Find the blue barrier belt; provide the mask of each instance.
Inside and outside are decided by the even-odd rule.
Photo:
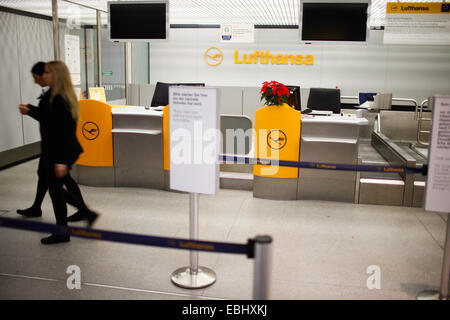
[[[4,227],[63,235],[92,239],[133,244],[171,248],[180,249],[202,251],[239,254],[246,254],[249,258],[253,257],[254,248],[253,247],[254,243],[249,240],[248,244],[243,244],[216,242],[201,241],[178,238],[171,238],[151,236],[116,232],[92,229],[85,228],[64,226],[40,222],[0,217],[0,227]]]
[[[291,167],[314,169],[334,170],[353,171],[383,172],[386,173],[419,173],[426,175],[427,166],[425,165],[420,168],[412,168],[396,166],[361,165],[341,164],[324,163],[314,162],[305,162],[281,160],[254,158],[238,156],[219,155],[219,160],[228,163],[234,163],[267,165]]]

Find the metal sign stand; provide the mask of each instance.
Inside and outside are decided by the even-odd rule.
[[[450,280],[450,213],[448,214],[447,223],[446,239],[445,241],[443,261],[440,287],[440,291],[433,291],[429,290],[419,293],[416,300],[447,300],[450,298],[449,294]]]
[[[448,300],[449,298],[450,275],[450,218],[449,220],[450,214],[448,214],[447,221],[447,226],[446,239],[444,249],[443,265],[442,268],[441,279],[440,294],[439,298],[442,300]]]
[[[208,268],[198,266],[198,251],[192,250],[190,252],[190,266],[180,268],[174,271],[171,276],[171,281],[176,285],[183,288],[192,289],[197,289],[209,286],[215,283],[216,279],[216,275],[214,271]],[[199,209],[198,193],[189,193],[190,228],[190,239],[194,240],[198,240],[198,207]]]
[[[450,142],[448,138],[448,129],[446,116],[450,114],[450,96],[443,96],[437,95],[429,98],[429,105],[432,111],[431,134],[428,154],[428,177],[426,185],[425,210],[436,212],[449,212],[450,207],[448,200],[449,192],[448,187],[443,189],[434,187],[434,182],[438,176],[443,182],[449,175],[444,171],[438,169],[445,168],[449,165],[450,150],[444,146]],[[433,291],[426,291],[419,293],[417,300],[449,300],[450,272],[450,213],[448,213],[447,222],[446,238],[444,246],[444,250],[440,288],[439,292]]]

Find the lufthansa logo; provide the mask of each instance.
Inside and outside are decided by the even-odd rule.
[[[277,150],[281,149],[285,146],[287,142],[287,138],[285,133],[283,131],[276,129],[270,131],[267,137],[267,142],[270,148]]]
[[[99,127],[93,122],[87,121],[89,122],[85,122],[82,127],[82,133],[84,137],[88,140],[94,140],[98,137],[99,133]]]
[[[392,5],[391,7],[392,11],[397,11],[398,8],[397,5]]]
[[[206,63],[211,66],[216,66],[220,65],[223,59],[223,54],[221,50],[219,48],[215,47],[210,47],[205,51],[204,58]]]

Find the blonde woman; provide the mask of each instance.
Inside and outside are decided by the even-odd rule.
[[[28,115],[40,123],[42,110],[48,109],[51,92],[50,88],[45,81],[43,75],[45,71],[45,62],[40,61],[35,64],[31,70],[31,73],[35,83],[39,85],[42,89],[42,93],[39,99],[39,104],[37,107],[30,104],[21,104],[19,107],[19,111],[24,115]],[[18,208],[17,213],[28,218],[42,217],[41,205],[48,190],[48,185],[46,173],[44,169],[46,168],[45,159],[41,158],[40,157],[38,169],[38,180],[36,194],[33,204],[30,208],[22,210]],[[81,192],[76,182],[68,174],[64,180],[64,184],[68,191],[76,195],[79,199],[84,208],[86,208]],[[79,211],[71,217],[68,218],[68,222],[78,220],[73,220],[83,212]]]
[[[41,134],[42,138],[41,151],[41,158],[45,158],[46,168],[46,172],[49,185],[49,192],[51,197],[57,225],[67,225],[67,209],[66,202],[79,208],[83,215],[84,220],[87,220],[90,227],[98,215],[87,208],[84,204],[80,197],[63,189],[63,185],[66,179],[71,179],[70,174],[71,165],[75,162],[83,151],[76,137],[76,125],[79,115],[79,105],[72,84],[69,71],[66,65],[61,61],[53,61],[46,64],[43,76],[45,81],[51,90],[48,107],[42,110],[41,119]],[[70,241],[70,237],[53,234],[41,240],[42,244],[51,244]]]

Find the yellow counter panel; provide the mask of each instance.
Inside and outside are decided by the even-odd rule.
[[[299,161],[300,133],[301,116],[300,112],[286,104],[279,106],[266,106],[260,109],[255,112],[255,157],[260,158],[279,160],[295,161]],[[254,175],[275,178],[298,178],[298,168],[294,168],[277,166],[254,165]]]
[[[79,100],[80,112],[80,118],[77,124],[77,137],[84,151],[80,156],[76,164],[87,166],[114,166],[113,156],[112,123],[111,106],[105,103],[99,101],[86,99],[86,100]]]

